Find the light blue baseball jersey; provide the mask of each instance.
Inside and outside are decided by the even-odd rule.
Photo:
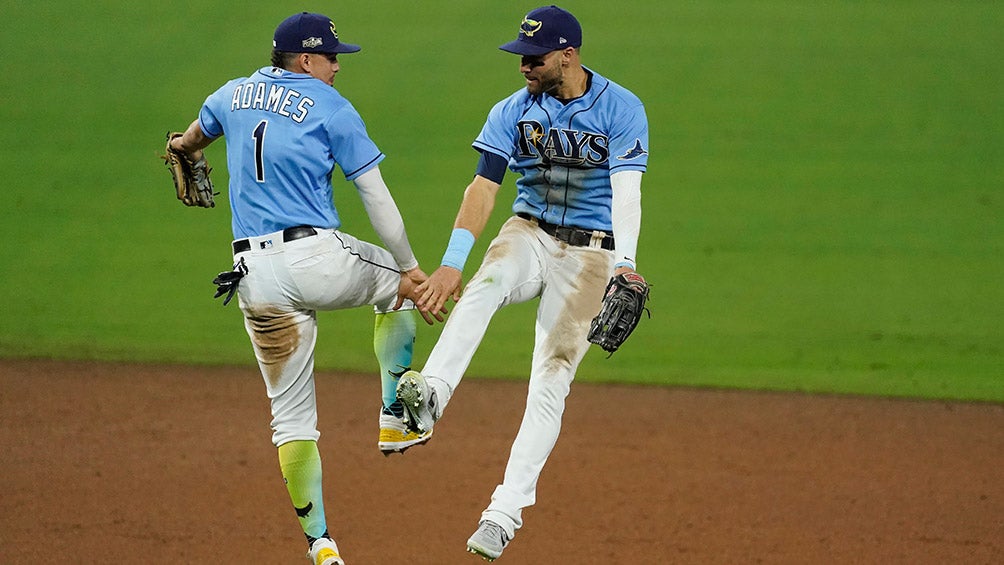
[[[369,137],[361,118],[353,106],[332,87],[312,76],[264,66],[249,77],[234,79],[209,96],[200,110],[199,124],[204,134],[212,138],[225,135],[227,142],[227,163],[230,175],[229,196],[233,216],[232,227],[235,238],[258,236],[299,225],[337,229],[341,224],[332,197],[331,177],[336,163],[350,181],[376,166],[385,157]]]
[[[591,84],[584,95],[565,104],[547,94],[531,95],[525,87],[493,106],[481,132],[473,144],[476,149],[493,153],[508,159],[509,169],[521,175],[516,181],[517,195],[512,208],[515,213],[523,212],[555,224],[612,232],[610,174],[624,170],[645,171],[647,166],[648,126],[643,104],[632,92],[586,68],[591,77]]]

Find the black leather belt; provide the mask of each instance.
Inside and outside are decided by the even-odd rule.
[[[565,226],[561,226],[544,221],[534,217],[526,213],[520,212],[515,215],[521,218],[535,223],[546,233],[559,240],[567,243],[570,245],[588,247],[593,237],[593,230]],[[600,241],[600,248],[608,250],[613,250],[615,246],[613,236],[606,232],[601,232],[607,234]]]
[[[283,242],[289,242],[303,238],[317,235],[317,231],[312,226],[297,226],[284,229],[282,233],[283,238]],[[232,245],[234,255],[251,250],[251,244],[249,239],[235,240]]]

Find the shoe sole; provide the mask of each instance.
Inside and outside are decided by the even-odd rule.
[[[501,554],[495,556],[491,556],[487,551],[482,548],[473,547],[468,543],[467,550],[468,552],[477,555],[481,557],[488,562],[492,562],[499,557]]]
[[[395,453],[400,453],[402,454],[411,447],[419,445],[423,445],[431,440],[433,434],[431,431],[429,434],[422,438],[406,442],[384,443],[377,444],[384,456],[389,456]]]
[[[410,424],[421,432],[427,432],[432,431],[432,423],[434,419],[427,403],[423,402],[425,394],[428,389],[428,384],[416,377],[405,373],[398,383],[397,392],[398,400],[402,403]]]

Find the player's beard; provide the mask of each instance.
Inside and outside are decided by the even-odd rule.
[[[536,82],[528,83],[527,88],[531,95],[538,95],[542,93],[547,93],[552,94],[562,85],[564,80],[562,69],[559,65],[553,72],[536,77]]]

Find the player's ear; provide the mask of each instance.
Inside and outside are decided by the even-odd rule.
[[[311,61],[310,54],[306,53],[299,53],[296,58],[296,62],[300,68],[303,72],[307,72],[309,70]]]

